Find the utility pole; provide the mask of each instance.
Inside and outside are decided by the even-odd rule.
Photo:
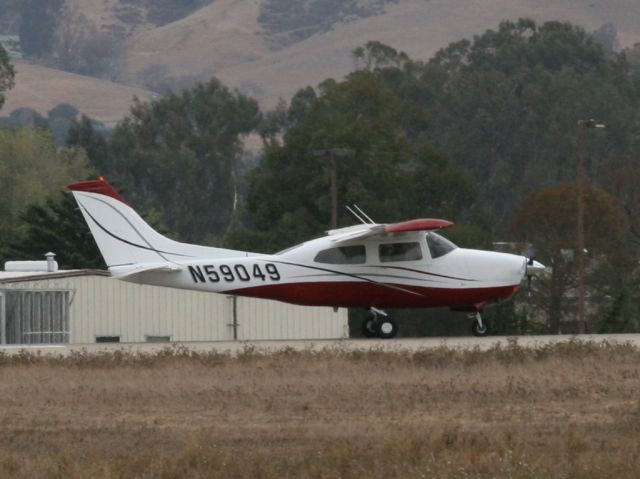
[[[577,200],[577,235],[576,260],[578,291],[577,315],[578,327],[578,333],[583,335],[586,331],[585,310],[585,264],[584,257],[585,253],[584,234],[584,130],[588,128],[605,128],[605,124],[597,123],[594,119],[588,120],[578,120],[577,171],[576,178]]]
[[[314,150],[313,154],[318,157],[329,157],[330,161],[330,184],[331,206],[331,220],[330,229],[337,229],[337,168],[336,157],[347,157],[351,158],[355,156],[355,150],[348,148],[331,148],[327,149]]]

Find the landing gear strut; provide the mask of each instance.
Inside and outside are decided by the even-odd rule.
[[[489,329],[489,324],[485,321],[483,321],[481,315],[479,311],[477,311],[469,316],[474,319],[472,326],[472,332],[474,336],[482,337],[488,335],[490,330]]]
[[[364,336],[370,338],[376,337],[384,339],[389,339],[395,337],[398,331],[398,325],[396,321],[389,316],[385,312],[374,307],[371,307],[368,317],[362,322],[362,331]]]

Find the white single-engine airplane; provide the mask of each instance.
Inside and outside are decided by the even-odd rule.
[[[363,224],[329,231],[326,236],[303,243],[276,254],[261,254],[181,243],[162,236],[150,227],[102,177],[98,179],[69,185],[113,277],[138,283],[269,299],[308,306],[367,307],[371,313],[363,323],[363,333],[369,337],[391,338],[397,334],[398,324],[381,309],[392,307],[445,307],[472,312],[472,333],[481,336],[488,334],[488,327],[479,314],[487,304],[507,299],[519,289],[523,276],[530,276],[545,268],[540,263],[518,255],[459,248],[433,231],[453,226],[451,222],[439,219],[420,219],[392,224],[375,224],[359,209],[352,212]]]

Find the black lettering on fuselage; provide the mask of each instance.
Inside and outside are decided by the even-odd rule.
[[[215,283],[220,281],[220,278],[213,265],[205,265],[204,268],[205,272],[207,275],[210,282]]]
[[[188,268],[195,283],[201,282],[205,283],[205,278],[203,273],[199,266],[188,266]]]
[[[258,279],[264,282],[268,280],[273,281],[281,281],[281,276],[276,265],[271,263],[265,263],[266,274],[262,272],[259,264],[249,264],[248,267],[242,264],[236,264],[232,266],[224,264],[216,266],[212,265],[203,265],[202,267],[198,265],[188,266],[188,268],[194,283],[207,283],[205,282],[218,283],[223,279],[227,282],[231,282],[238,281],[247,282],[252,280],[252,275],[254,280]],[[254,275],[249,274],[250,269]]]

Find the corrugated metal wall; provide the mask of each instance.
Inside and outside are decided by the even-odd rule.
[[[67,289],[72,290],[70,338],[70,343],[94,343],[97,336],[111,337],[119,336],[121,342],[144,342],[149,337],[169,336],[172,341],[209,341],[234,339],[234,298],[229,296],[128,283],[101,276],[87,275],[74,277],[8,284],[2,287],[21,289]],[[236,298],[237,339],[243,340],[264,339],[303,339],[344,338],[348,336],[347,310],[341,309],[336,313],[330,308],[320,308],[296,306],[278,302],[247,298]]]
[[[224,297],[217,297],[196,292],[126,283],[108,278],[92,276],[84,276],[71,279],[76,294],[71,307],[72,315],[71,338],[74,343],[94,342],[96,336],[120,336],[120,342],[144,342],[147,336],[169,336],[172,341],[207,340],[225,340],[232,339],[231,328],[226,325],[231,313],[231,302]]]
[[[237,315],[239,324],[238,333],[238,338],[242,340],[254,340],[278,338],[285,338],[312,339],[348,337],[348,318],[347,310],[343,308],[334,313],[332,308],[327,308],[286,305],[280,302],[259,300],[248,298],[238,298],[237,309]]]
[[[70,291],[31,290],[4,291],[2,303],[3,309],[1,323],[4,329],[0,343],[15,344],[32,344],[65,343],[69,342],[69,301]]]

